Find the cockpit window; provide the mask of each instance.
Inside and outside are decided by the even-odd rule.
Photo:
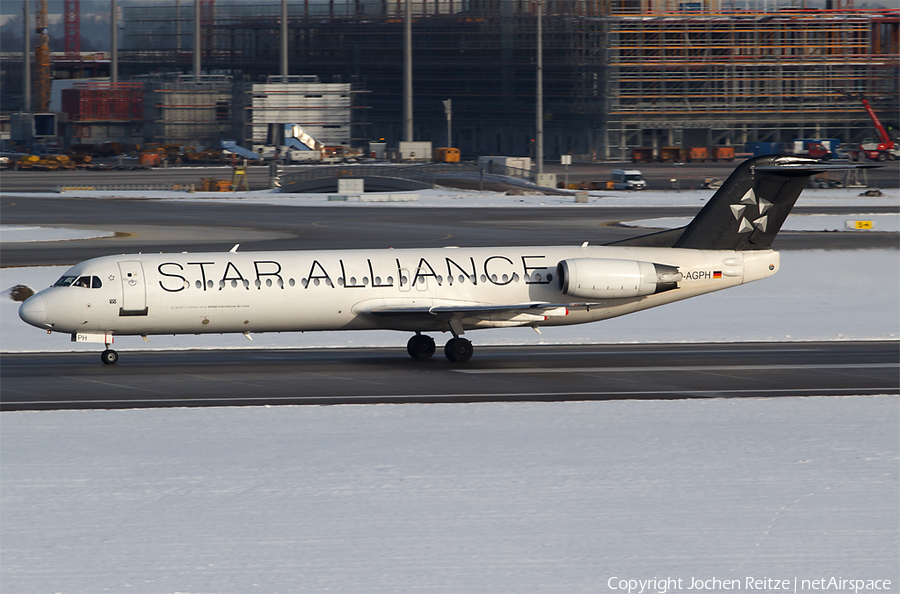
[[[54,286],[64,287],[67,286],[74,286],[88,288],[102,288],[102,283],[99,277],[95,276],[82,276],[78,277],[74,276],[64,276],[57,281]]]
[[[63,287],[72,285],[72,283],[79,277],[73,276],[63,276],[53,285],[56,286]]]

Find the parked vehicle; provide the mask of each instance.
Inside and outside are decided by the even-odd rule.
[[[617,190],[640,190],[646,187],[646,182],[639,170],[629,169],[614,169],[612,172],[612,178],[613,188]]]
[[[890,136],[885,128],[875,113],[867,99],[861,95],[857,96],[861,101],[865,109],[872,121],[878,135],[878,139],[867,139],[859,146],[859,150],[862,151],[867,159],[881,161],[900,159],[900,148]],[[851,157],[854,155],[852,150]]]

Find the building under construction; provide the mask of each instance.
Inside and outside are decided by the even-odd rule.
[[[897,127],[900,96],[897,73],[900,66],[900,9],[853,9],[851,0],[828,0],[829,10],[775,7],[767,3],[711,0],[543,0],[544,154],[549,158],[568,153],[580,158],[629,158],[634,147],[682,147],[789,141],[798,138],[834,138],[857,143],[874,134],[872,124],[857,96],[865,95],[888,126]],[[465,158],[483,154],[534,154],[537,27],[535,2],[523,0],[413,0],[412,9],[414,139],[458,147]],[[324,83],[350,84],[352,99],[349,121],[351,145],[363,147],[367,141],[383,139],[395,147],[403,131],[403,3],[399,0],[288,0],[288,74],[314,76]],[[201,74],[231,76],[234,91],[228,113],[242,128],[237,136],[247,144],[253,138],[252,117],[239,113],[251,109],[252,86],[280,73],[280,1],[241,3],[222,0],[199,1]],[[126,6],[123,11],[123,49],[118,61],[121,80],[149,80],[174,73],[194,74],[194,0],[171,0],[146,6]],[[444,99],[452,99],[452,139],[447,139]]]
[[[838,10],[759,12],[747,11],[679,13],[669,12],[630,14],[617,12],[606,20],[609,32],[607,149],[611,155],[626,155],[631,147],[743,145],[749,142],[783,142],[800,138],[837,138],[857,144],[875,133],[859,99],[860,93],[875,100],[896,129],[898,112],[898,11],[864,11]]]

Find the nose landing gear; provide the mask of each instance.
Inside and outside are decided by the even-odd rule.
[[[119,356],[117,352],[114,350],[108,348],[101,353],[101,361],[105,364],[115,364],[118,360]]]

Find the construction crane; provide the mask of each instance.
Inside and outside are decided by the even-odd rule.
[[[892,139],[872,108],[870,103],[862,93],[852,93],[845,91],[840,91],[843,95],[849,98],[860,100],[864,108],[872,121],[878,136],[878,141],[868,138],[861,144],[850,149],[850,155],[855,160],[862,153],[866,159],[881,161],[900,159],[900,146]]]
[[[79,61],[81,58],[80,54],[81,50],[80,17],[80,0],[64,0],[65,48],[65,59],[68,61]]]
[[[47,4],[47,0],[38,0],[36,15],[36,27],[37,43],[35,47],[36,74],[35,83],[36,108],[38,112],[48,112],[49,106],[51,89],[50,74],[50,59]]]
[[[213,32],[215,21],[215,0],[200,0],[201,23],[203,52],[206,60],[211,60],[215,47],[214,33]]]
[[[865,152],[867,158],[873,160],[884,161],[889,159],[892,160],[900,157],[900,153],[893,139],[891,139],[886,130],[878,118],[867,99],[860,95],[859,97],[862,102],[865,109],[872,120],[878,135],[878,141],[866,142],[860,145],[860,149]]]

